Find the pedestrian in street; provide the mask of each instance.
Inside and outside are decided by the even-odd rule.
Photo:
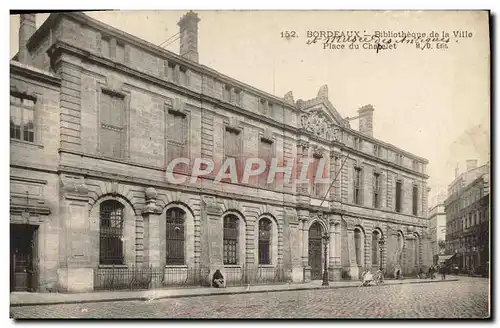
[[[216,288],[225,288],[225,283],[224,278],[222,274],[218,268],[214,273],[212,281],[212,286]]]
[[[442,280],[445,280],[446,272],[446,267],[443,263],[443,265],[441,265],[440,269],[441,277],[442,275]]]

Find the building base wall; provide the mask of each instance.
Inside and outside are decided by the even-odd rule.
[[[58,279],[59,291],[69,293],[93,292],[94,287],[93,281],[94,277],[94,270],[91,268],[66,268],[58,270]]]

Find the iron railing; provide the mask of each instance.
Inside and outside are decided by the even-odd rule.
[[[155,288],[168,287],[188,288],[198,286],[202,286],[206,287],[211,286],[212,277],[208,268],[202,266],[190,268],[186,266],[172,267],[142,267],[132,266],[128,267],[120,266],[107,266],[97,268],[94,272],[94,290],[143,290]],[[236,266],[223,268],[223,273],[226,286],[239,286],[282,283],[289,281],[291,272],[282,266],[267,266],[255,267]]]
[[[228,267],[224,268],[224,278],[226,282],[226,286],[240,286],[251,285],[270,284],[283,283],[290,280],[290,270],[283,266],[260,266],[254,267],[236,266],[234,267]]]

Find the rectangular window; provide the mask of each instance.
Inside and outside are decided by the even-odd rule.
[[[400,181],[396,181],[396,192],[395,211],[397,212],[401,212],[402,192],[402,182]]]
[[[241,177],[242,169],[241,157],[242,155],[242,142],[241,138],[242,136],[241,132],[235,129],[226,126],[225,136],[224,147],[225,158],[224,156],[224,162],[230,158],[234,158],[236,164],[237,176],[239,178]],[[226,173],[230,173],[227,170]]]
[[[235,90],[235,103],[239,105],[241,105],[241,100],[242,96],[241,94],[241,90]]]
[[[315,183],[317,179],[321,179],[323,175],[321,171],[318,177],[318,169],[321,158],[317,157],[313,157],[312,170],[313,168],[311,183],[312,192],[311,193],[313,197],[318,198],[322,198],[324,197],[322,188],[323,184],[319,183]]]
[[[223,100],[229,102],[231,101],[231,87],[226,85],[225,84],[223,91]]]
[[[380,206],[380,174],[376,173],[374,173],[373,180],[373,207],[375,208],[379,208]]]
[[[419,172],[419,162],[417,160],[413,160],[412,165],[413,170]]]
[[[111,54],[110,51],[110,41],[109,37],[102,37],[101,40],[101,52],[102,56],[109,58]]]
[[[412,212],[415,217],[418,213],[418,186],[414,185],[413,187],[412,202]]]
[[[266,165],[264,172],[260,174],[258,178],[259,186],[272,189],[275,185],[276,177],[275,175],[273,182],[268,184],[268,180],[271,163],[272,159],[274,156],[274,143],[270,140],[261,139],[259,146],[259,158],[265,161]]]
[[[355,204],[361,205],[362,203],[362,169],[358,167],[357,166],[354,170],[354,192],[353,199]]]
[[[124,63],[125,55],[124,45],[120,43],[117,43],[116,48],[116,61],[120,63]]]
[[[103,90],[100,101],[100,151],[103,156],[120,158],[124,156],[125,130],[124,99],[122,96],[110,93]]]
[[[35,100],[31,98],[28,98],[12,95],[10,97],[10,138],[30,142],[35,142],[35,127],[34,120]]]
[[[177,158],[188,158],[188,117],[186,113],[174,110],[167,104],[168,111],[167,124],[167,153],[168,163]],[[188,165],[184,163],[180,163],[175,166],[174,171],[186,173],[188,169]]]
[[[361,150],[362,144],[362,142],[360,138],[358,137],[354,137],[354,148],[357,150]]]

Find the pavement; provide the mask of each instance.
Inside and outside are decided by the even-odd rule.
[[[351,287],[356,287],[360,285],[360,281],[339,281],[329,282],[329,286],[321,286],[322,281],[317,280],[306,283],[266,285],[253,285],[238,287],[216,288],[207,287],[195,288],[158,289],[138,291],[108,291],[84,293],[73,293],[69,294],[61,293],[42,293],[14,292],[10,293],[10,307],[36,305],[45,305],[107,302],[118,301],[130,301],[137,300],[148,301],[156,299],[220,295],[259,293],[308,290],[321,289],[331,289]],[[385,285],[398,285],[431,283],[439,283],[457,280],[457,278],[449,278],[443,281],[440,279],[415,279],[393,280],[385,280]]]
[[[157,318],[162,319],[189,319],[266,318],[270,319],[339,318],[376,318],[430,318],[453,319],[488,318],[490,314],[490,298],[489,279],[465,277],[448,279],[443,282],[436,280],[430,283],[418,283],[408,280],[397,283],[388,280],[385,285],[360,288],[353,288],[347,284],[341,285],[352,288],[320,288],[320,282],[310,283],[311,288],[269,291],[271,286],[266,286],[267,292],[251,293],[215,294],[199,296],[127,301],[119,300],[102,303],[60,304],[10,307],[10,317],[17,319],[97,319],[101,318],[126,319],[134,318],[139,319]]]

